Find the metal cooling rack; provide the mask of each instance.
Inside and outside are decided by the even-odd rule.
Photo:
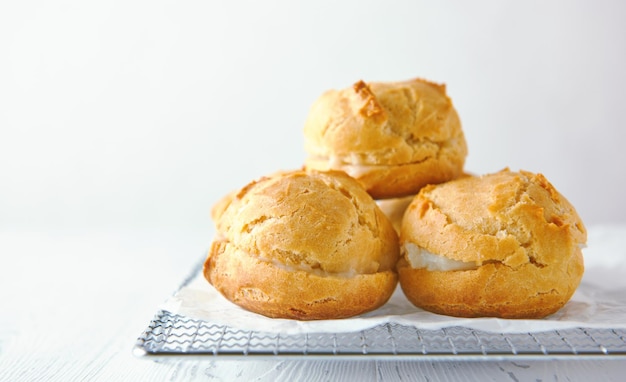
[[[242,330],[193,319],[163,311],[159,311],[138,340],[134,350],[135,355],[152,358],[179,356],[240,357],[263,356],[297,358],[324,357],[362,359],[383,358],[423,360],[442,359],[501,359],[525,357],[545,358],[578,357],[626,357],[626,330],[581,328],[537,333],[506,334],[486,332],[463,327],[453,327],[436,330],[421,330],[414,327],[395,324],[380,325],[363,331],[344,333],[324,333],[301,335],[293,335]]]
[[[133,352],[138,357],[163,360],[178,357],[196,357],[216,359],[263,357],[298,359],[312,359],[317,358],[371,360],[375,359],[412,360],[499,360],[525,358],[541,359],[560,358],[626,359],[626,329],[603,329],[581,328],[532,333],[496,333],[476,330],[464,327],[451,327],[438,330],[424,330],[397,324],[387,324],[356,332],[301,334],[294,335],[244,330],[174,314],[160,309],[136,342]],[[199,270],[198,266],[183,283],[181,288],[187,284]]]

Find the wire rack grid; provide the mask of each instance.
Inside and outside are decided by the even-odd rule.
[[[458,360],[485,359],[507,359],[525,357],[541,359],[569,357],[584,358],[626,358],[626,329],[604,329],[582,328],[534,333],[492,333],[464,327],[452,327],[435,330],[421,330],[414,327],[395,324],[380,325],[357,332],[298,334],[271,333],[243,330],[187,317],[160,310],[137,340],[134,350],[135,355],[148,358],[196,357],[245,358],[260,356],[279,358],[332,358],[369,360],[374,359],[408,359],[415,360],[454,359]]]

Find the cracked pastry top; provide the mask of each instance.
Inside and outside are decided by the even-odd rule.
[[[292,318],[304,320],[342,318],[357,315],[377,308],[387,301],[397,284],[395,265],[399,256],[398,237],[393,227],[374,201],[354,179],[341,172],[293,171],[278,174],[252,182],[237,192],[230,194],[220,201],[212,211],[217,233],[204,266],[204,277],[226,298],[246,309],[270,317]]]
[[[405,294],[416,306],[438,313],[464,317],[491,316],[509,318],[539,318],[556,312],[570,299],[580,282],[584,270],[582,252],[586,239],[586,229],[574,208],[548,181],[543,175],[525,171],[513,172],[506,169],[493,174],[463,178],[443,184],[424,187],[408,207],[403,219],[400,236],[402,257],[398,264],[400,283]]]
[[[348,89],[330,90],[321,95],[312,106],[304,126],[305,146],[308,155],[305,161],[306,168],[321,170],[341,170],[358,180],[375,199],[393,198],[416,194],[426,184],[440,183],[457,178],[462,174],[467,151],[467,146],[458,115],[446,93],[445,86],[420,79],[398,82],[358,82]]]

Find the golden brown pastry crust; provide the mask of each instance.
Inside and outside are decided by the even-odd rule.
[[[357,182],[342,172],[293,171],[253,182],[235,194],[225,208],[218,207],[216,226],[218,233],[204,266],[204,275],[226,298],[247,309],[271,317],[295,318],[305,320],[349,317],[375,309],[386,302],[395,288],[397,281],[395,267],[399,254],[397,233],[373,200]]]
[[[417,193],[421,187],[454,179],[461,175],[467,152],[467,146],[458,115],[446,93],[445,86],[419,79],[400,82],[374,82],[367,84],[361,80],[348,89],[326,91],[313,105],[304,128],[306,150],[308,154],[304,165],[310,169],[324,170],[335,169],[344,171],[359,181],[375,199],[401,197]]]
[[[234,303],[250,311],[274,318],[286,318],[302,320],[335,319],[351,317],[380,307],[388,300],[397,283],[397,273],[391,270],[377,272],[369,274],[337,275],[285,267],[234,249],[230,243],[215,241],[204,269],[204,275],[216,288],[220,293]]]
[[[432,271],[423,268],[415,269],[410,266],[406,253],[398,265],[401,286],[408,299],[417,306],[438,313],[463,317],[492,316],[508,318],[540,318],[555,312],[569,300],[579,284],[584,270],[581,248],[586,241],[586,230],[574,207],[541,175],[524,171],[513,172],[506,169],[497,173],[478,177],[469,177],[422,189],[406,211],[401,228],[401,245],[412,243],[429,252],[454,260],[476,264],[476,270]]]
[[[384,199],[380,199],[376,201],[379,207],[382,211],[388,218],[391,222],[395,229],[398,234],[400,233],[402,222],[403,217],[406,210],[415,197],[415,195],[404,196],[404,197]],[[473,176],[472,174],[465,172],[459,177]]]

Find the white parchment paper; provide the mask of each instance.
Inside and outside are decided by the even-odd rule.
[[[625,226],[596,227],[589,231],[588,247],[584,252],[586,269],[580,286],[570,301],[558,312],[544,319],[532,320],[518,320],[491,318],[459,318],[434,314],[415,307],[404,296],[399,286],[389,301],[379,309],[357,317],[337,320],[302,321],[283,319],[272,319],[242,309],[225,299],[199,274],[164,303],[160,308],[173,313],[245,330],[293,334],[360,331],[380,324],[395,323],[431,330],[455,326],[462,326],[475,329],[500,333],[537,332],[581,327],[594,328],[626,328],[626,225]]]

